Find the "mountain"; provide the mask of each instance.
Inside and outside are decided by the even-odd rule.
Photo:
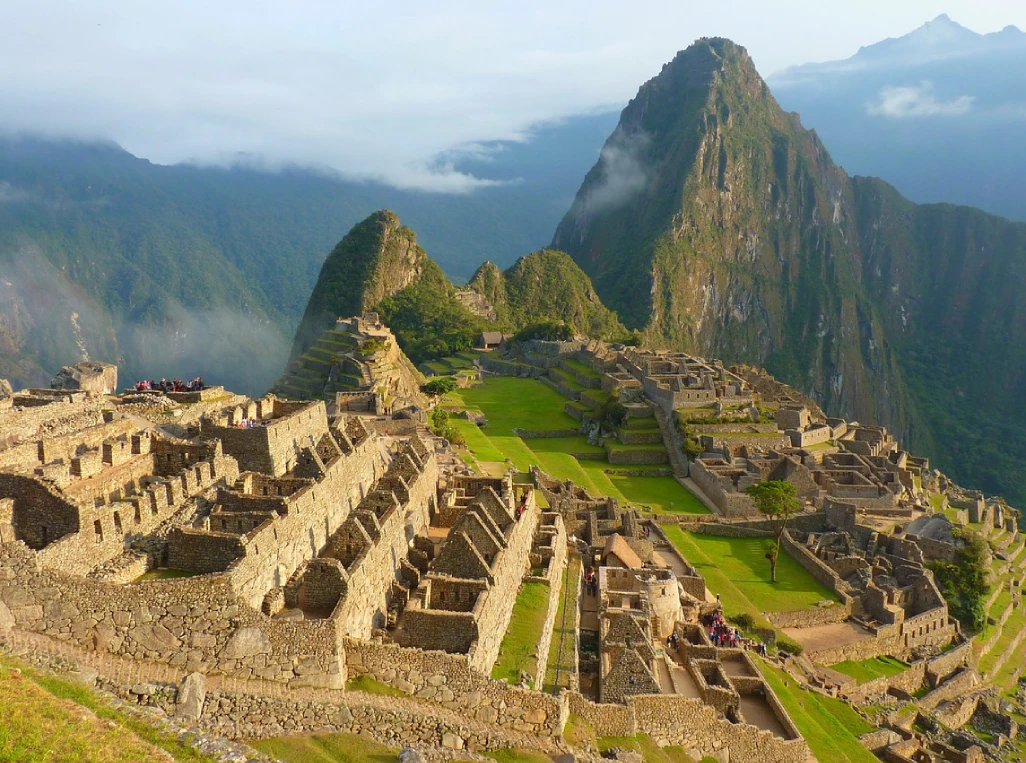
[[[388,210],[382,210],[374,213],[353,227],[333,249],[324,262],[296,334],[290,357],[297,357],[316,341],[322,332],[334,325],[337,318],[363,314],[420,278],[428,259],[424,249],[417,244],[415,232],[400,224],[398,215]]]
[[[1026,127],[1026,80],[1019,74],[1026,69],[1026,34],[1012,26],[991,34],[977,34],[943,15],[906,35],[863,47],[850,59],[792,67],[767,79],[783,109],[799,112],[830,148],[834,159],[852,173],[878,176],[895,185],[904,195],[918,202],[953,202],[971,205],[1016,219],[1026,220],[1026,144],[1020,139]]]
[[[303,365],[311,363],[310,352],[339,319],[375,310],[392,330],[403,353],[418,364],[469,349],[482,331],[493,329],[514,331],[539,322],[567,322],[579,333],[598,338],[623,339],[628,334],[613,312],[603,305],[589,279],[565,252],[542,250],[523,257],[504,272],[488,261],[479,268],[465,291],[459,291],[417,241],[417,235],[391,211],[381,209],[354,226],[335,247],[324,262],[296,334],[285,375],[278,386],[299,389],[294,376],[309,375]]]
[[[484,258],[505,264],[544,244],[572,197],[580,176],[593,161],[616,115],[593,114],[535,128],[522,142],[494,141],[447,152],[438,163],[496,183],[462,196],[409,191],[296,169],[268,173],[257,169],[154,165],[110,144],[88,144],[0,136],[0,378],[9,377],[15,387],[46,385],[56,369],[85,355],[120,363],[123,379],[201,375],[240,391],[257,394],[268,388],[285,363],[290,342],[325,256],[346,230],[376,209],[395,208],[418,229],[440,264],[455,278],[467,279]],[[549,175],[541,167],[552,155],[560,159]]]
[[[1026,387],[1026,226],[964,207],[913,204],[880,179],[848,176],[832,159],[818,136],[780,108],[744,49],[725,39],[703,39],[676,56],[628,105],[555,234],[552,246],[567,251],[593,280],[598,294],[632,328],[642,328],[650,343],[766,366],[773,374],[815,398],[827,412],[890,426],[913,451],[929,453],[934,464],[967,484],[1026,502],[1015,464],[1026,458],[1026,415],[1017,403]]]
[[[603,305],[590,280],[575,262],[566,253],[550,250],[542,250],[523,257],[503,272],[493,263],[487,262],[482,265],[468,284],[469,288],[483,295],[495,312],[498,325],[511,329],[518,329],[536,323],[555,320],[567,323],[579,333],[598,338],[618,340],[624,338],[627,332],[614,313]]]

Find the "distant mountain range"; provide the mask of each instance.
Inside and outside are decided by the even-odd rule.
[[[943,15],[906,35],[864,47],[848,60],[792,67],[767,78],[775,97],[785,110],[798,112],[806,126],[815,129],[834,157],[849,173],[880,176],[914,201],[968,204],[1015,219],[1026,220],[1026,86],[1026,34],[1012,26],[991,34],[977,34]]]
[[[537,128],[525,143],[497,141],[456,149],[438,157],[438,163],[503,183],[462,196],[407,191],[298,170],[280,172],[154,165],[112,145],[0,138],[0,376],[19,386],[44,385],[60,367],[85,355],[121,363],[123,379],[201,375],[244,392],[261,393],[275,380],[287,358],[289,343],[325,257],[346,231],[377,208],[393,208],[418,229],[423,244],[451,277],[465,281],[485,259],[505,265],[545,244],[617,116],[600,112]]]

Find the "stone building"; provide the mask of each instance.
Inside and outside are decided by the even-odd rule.
[[[444,537],[399,620],[394,637],[401,645],[468,655],[471,665],[486,673],[491,668],[506,630],[520,583],[530,566],[530,554],[540,518],[540,512],[532,489],[527,486],[514,485],[508,477],[501,479],[455,476],[443,495],[431,525]]]

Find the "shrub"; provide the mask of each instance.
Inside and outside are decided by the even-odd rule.
[[[961,539],[965,544],[958,551],[954,564],[937,559],[928,566],[934,573],[936,582],[949,606],[950,612],[966,630],[980,631],[986,620],[986,600],[991,587],[987,583],[990,564],[990,554],[987,545],[981,537],[968,529],[955,527],[952,533],[956,540]]]
[[[544,321],[526,326],[513,337],[515,341],[543,340],[548,341],[567,341],[573,339],[574,332],[571,326],[564,322],[556,321]]]
[[[755,620],[751,614],[743,612],[736,615],[728,617],[728,620],[733,623],[744,631],[752,631],[755,627]]]
[[[421,387],[421,391],[430,395],[443,395],[457,389],[459,385],[455,377],[451,376],[440,376],[432,379]]]
[[[784,653],[799,657],[804,651],[804,647],[797,642],[785,637],[778,637],[777,642],[777,648]]]

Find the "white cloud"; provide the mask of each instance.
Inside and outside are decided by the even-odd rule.
[[[6,181],[0,181],[0,204],[11,203],[15,203],[29,201],[32,197],[29,193],[14,186]]]
[[[644,153],[651,141],[647,133],[641,132],[628,135],[619,126],[602,149],[600,154],[599,169],[601,176],[597,184],[589,189],[581,204],[580,214],[591,215],[600,211],[617,208],[645,189],[649,181],[649,176],[645,161]]]
[[[900,119],[917,117],[938,116],[958,116],[966,114],[971,110],[974,100],[973,96],[963,95],[947,100],[940,100],[933,93],[933,84],[928,81],[924,81],[917,86],[888,86],[880,89],[878,101],[867,103],[867,112],[871,114]]]
[[[332,0],[182,0],[164,4],[119,0],[70,3],[65,0],[6,0],[0,19],[0,130],[73,138],[113,140],[137,155],[162,164],[184,161],[231,164],[241,155],[257,157],[268,166],[313,166],[408,187],[461,191],[479,186],[479,180],[432,163],[437,153],[472,142],[519,139],[532,124],[624,103],[679,50],[703,35],[725,35],[747,46],[763,72],[856,49],[859,44],[904,32],[937,13],[936,0],[870,0],[845,7],[802,0],[746,0],[717,4],[644,0],[627,3],[610,0],[502,0],[492,3],[458,0],[436,3],[396,0],[386,5]],[[1024,23],[1026,8],[985,11],[977,0],[945,0],[968,24],[988,13],[1006,23]]]

